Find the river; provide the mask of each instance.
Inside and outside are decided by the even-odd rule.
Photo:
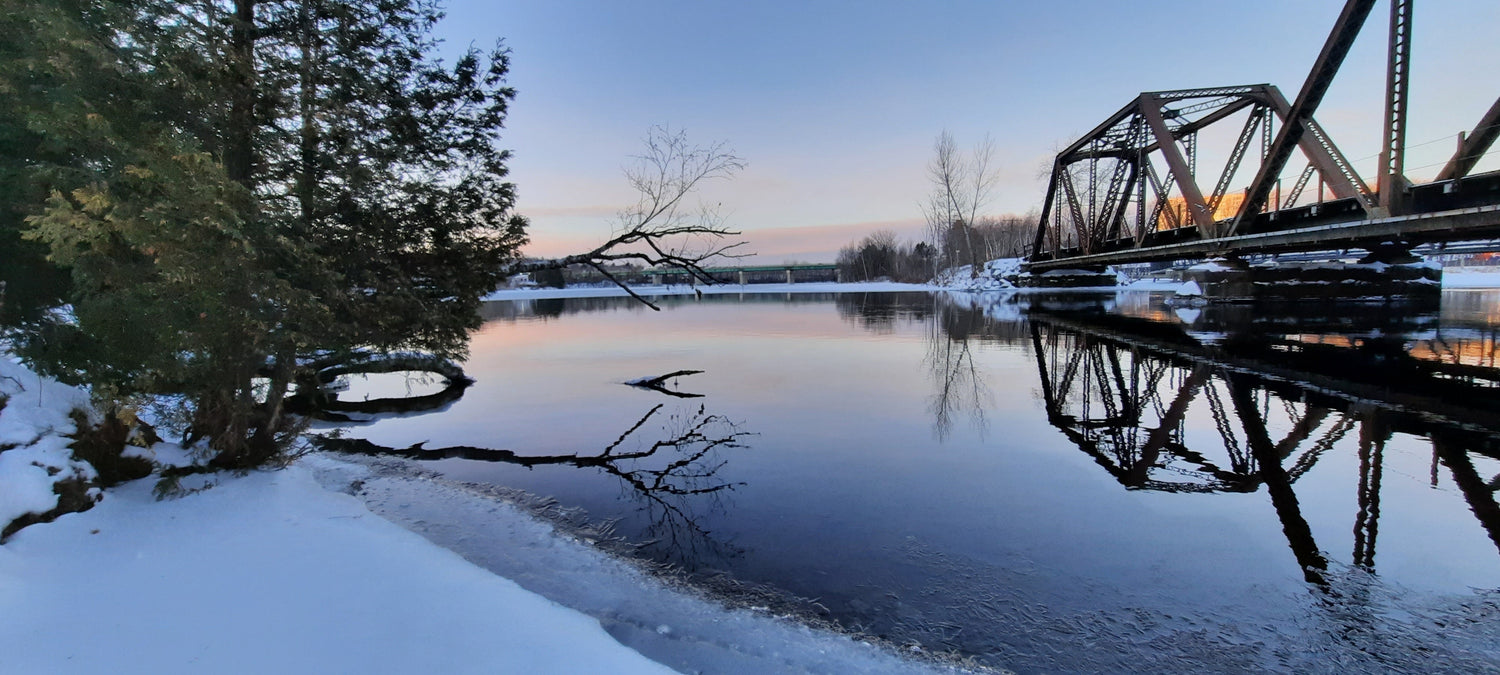
[[[1170,295],[1146,293],[983,296],[913,293],[665,297],[658,313],[622,297],[489,303],[465,369],[477,382],[441,408],[346,426],[345,434],[391,447],[453,448],[455,457],[423,463],[452,479],[505,486],[552,499],[617,537],[619,549],[739,602],[774,600],[790,611],[901,646],[1018,672],[1151,672],[1358,670],[1475,672],[1500,669],[1500,425],[1500,292],[1449,291],[1439,312],[1363,306],[1314,314],[1172,304]],[[384,376],[351,383],[346,399],[430,393],[436,383]],[[655,390],[623,383],[682,370]]]

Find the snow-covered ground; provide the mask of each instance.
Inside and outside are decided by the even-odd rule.
[[[185,495],[158,502],[151,477],[109,489],[93,509],[22,529],[0,546],[0,673],[236,673],[415,672],[534,673],[779,672],[952,672],[902,658],[883,648],[751,608],[737,610],[671,585],[539,519],[503,494],[445,482],[400,461],[355,461],[313,453],[284,469],[184,478]],[[89,409],[85,393],[37,376],[0,353],[0,498],[10,512],[42,511],[57,505],[50,484],[68,476],[92,477],[91,469],[67,456],[72,411]],[[174,445],[136,453],[177,464],[190,458]]]
[[[282,471],[255,472],[179,499],[155,501],[150,478],[113,489],[95,509],[25,529],[0,548],[0,668],[14,673],[329,672],[591,672],[654,673],[671,671],[616,642],[591,618],[537,596],[369,512],[358,499],[321,488],[309,469],[295,466]]]
[[[971,275],[969,265],[945,270],[929,284],[911,284],[891,282],[867,282],[845,283],[820,282],[785,284],[722,284],[695,287],[705,295],[752,293],[763,294],[799,293],[934,291],[938,290],[959,291],[978,293],[1015,292],[1025,293],[1094,292],[1102,290],[1143,290],[1163,292],[1174,292],[1185,287],[1182,282],[1159,278],[1145,278],[1132,281],[1122,278],[1119,287],[1045,288],[1017,288],[1006,279],[1019,273],[1020,258],[990,260],[977,278]],[[487,295],[486,300],[550,299],[576,297],[622,297],[628,294],[617,286],[574,286],[565,288],[502,289]],[[1446,289],[1500,288],[1500,268],[1446,268],[1441,286]],[[646,297],[693,295],[696,288],[685,285],[654,286],[632,286],[635,291]]]

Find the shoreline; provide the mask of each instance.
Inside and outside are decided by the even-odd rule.
[[[750,284],[719,284],[699,286],[677,285],[655,285],[631,286],[632,290],[645,297],[660,297],[704,295],[765,294],[786,294],[922,292],[984,293],[1037,293],[1139,291],[1174,292],[1185,283],[1170,280],[1141,279],[1115,286],[1068,288],[970,288],[929,283],[919,284],[891,282],[826,282]],[[617,286],[574,286],[562,288],[502,289],[486,294],[484,301],[516,301],[576,298],[629,297],[629,293]],[[1445,270],[1442,287],[1443,291],[1500,289],[1500,268],[1472,268],[1456,267]]]
[[[373,513],[486,570],[548,600],[598,620],[617,642],[679,672],[855,672],[896,675],[927,673],[984,673],[996,671],[970,664],[950,663],[927,651],[899,652],[897,646],[842,631],[835,626],[789,610],[772,601],[737,602],[671,573],[649,570],[649,563],[613,549],[607,538],[572,509],[561,509],[545,497],[510,488],[448,480],[412,461],[387,458],[346,457],[331,453],[316,453],[304,458],[326,490],[348,492],[348,485],[357,485],[355,496]]]

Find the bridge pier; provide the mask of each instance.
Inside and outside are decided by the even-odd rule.
[[[1018,287],[1031,288],[1083,288],[1112,287],[1118,285],[1118,275],[1106,266],[1091,266],[1074,269],[1059,269],[1038,273],[1024,273],[1018,276],[1015,283]]]
[[[1437,302],[1441,293],[1441,265],[1428,263],[1399,248],[1378,248],[1358,262],[1284,263],[1267,263],[1250,265],[1236,258],[1219,258],[1188,268],[1183,278],[1197,285],[1197,293],[1210,302],[1278,303],[1400,302],[1404,303]]]

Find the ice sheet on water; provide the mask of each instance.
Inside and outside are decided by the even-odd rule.
[[[1212,603],[1188,591],[1171,597],[1143,597],[1140,590],[1118,586],[1107,576],[1059,585],[1055,573],[1024,560],[973,560],[911,542],[895,554],[945,585],[945,596],[963,600],[938,609],[914,600],[898,579],[850,579],[847,585],[866,590],[851,602],[866,633],[890,636],[911,655],[950,651],[974,655],[986,666],[1039,671],[1134,672],[1296,672],[1341,669],[1395,672],[1486,672],[1500,661],[1500,594],[1482,593],[1460,598],[1427,596],[1423,601],[1361,569],[1333,564],[1327,587],[1266,595],[1251,585],[1234,594],[1214,589]],[[711,599],[675,588],[632,564],[602,552],[589,528],[559,528],[530,516],[524,506],[533,497],[497,488],[457,484],[414,473],[408,464],[378,460],[347,461],[315,455],[330,488],[359,481],[357,492],[373,510],[546,597],[599,618],[614,637],[656,660],[686,672],[917,672],[942,666],[908,660],[840,634],[815,630],[750,607],[730,609]],[[1042,602],[1034,591],[1038,584],[1048,587]]]
[[[593,547],[591,532],[568,534],[532,516],[515,503],[520,497],[490,488],[448,482],[429,475],[416,475],[409,464],[384,460],[354,460],[315,454],[306,460],[318,469],[321,482],[331,489],[347,489],[358,480],[356,492],[373,511],[404,526],[484,567],[556,602],[598,618],[614,638],[657,661],[684,672],[833,673],[896,673],[963,672],[946,666],[917,662],[896,656],[885,649],[835,632],[819,630],[751,608],[730,608],[702,595],[669,585],[632,564]]]

